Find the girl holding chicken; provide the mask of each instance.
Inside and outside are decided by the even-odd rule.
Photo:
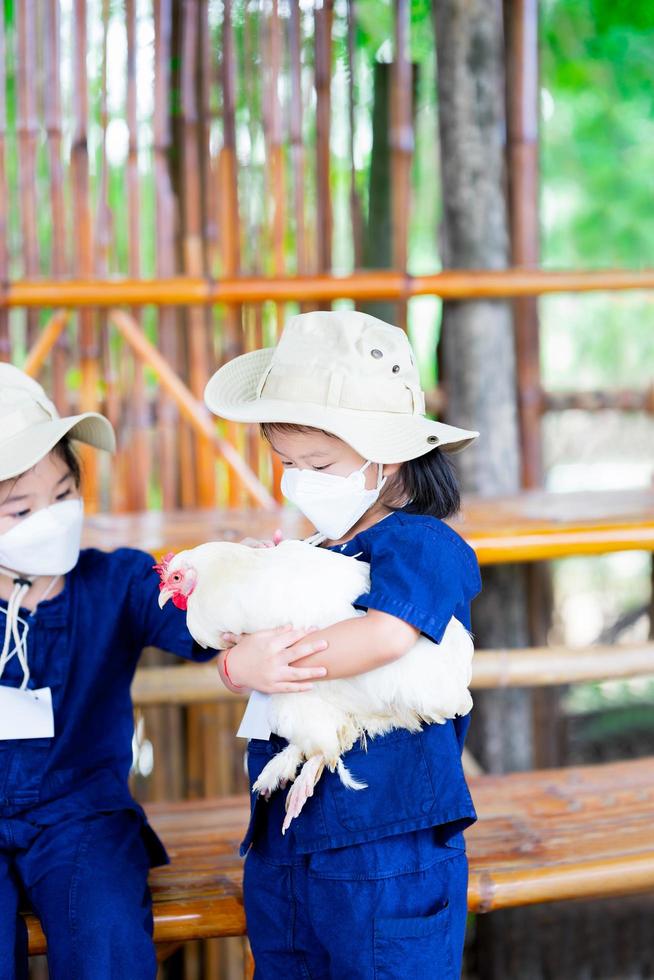
[[[282,491],[316,527],[313,543],[370,563],[370,590],[354,604],[366,613],[316,632],[312,639],[327,648],[297,661],[297,667],[325,667],[327,679],[353,677],[404,657],[421,634],[440,644],[452,617],[470,628],[470,603],[481,587],[476,555],[443,520],[457,511],[460,498],[448,455],[468,446],[478,434],[427,419],[412,349],[404,332],[365,314],[354,312],[314,312],[296,316],[286,325],[276,348],[247,353],[223,366],[209,382],[204,399],[215,414],[232,420],[257,423],[284,466]],[[259,980],[292,978],[449,980],[460,975],[466,916],[467,865],[462,830],[476,819],[461,765],[461,753],[469,719],[460,717],[414,731],[396,729],[346,753],[343,760],[354,780],[368,788],[359,792],[345,786],[336,772],[327,772],[303,788],[302,811],[284,835],[289,789],[279,789],[266,801],[253,793],[251,822],[242,848],[246,855],[244,889],[249,934]],[[238,637],[218,662],[226,686],[273,694],[277,656],[267,633]],[[285,747],[283,739],[251,738],[247,761],[253,786],[271,759]]]
[[[38,914],[47,938],[51,980],[154,980],[157,968],[152,937],[152,916],[147,881],[149,867],[167,862],[166,853],[128,790],[133,724],[130,685],[141,649],[152,644],[188,659],[207,660],[216,652],[196,647],[186,629],[183,612],[171,605],[161,613],[157,607],[158,587],[151,556],[128,548],[109,553],[80,549],[83,509],[80,494],[80,467],[72,445],[73,439],[110,452],[114,449],[114,432],[106,418],[93,413],[61,418],[39,384],[9,364],[0,367],[0,980],[22,980],[27,977],[27,936],[18,908],[27,901]],[[278,684],[288,684],[289,661],[301,654],[301,643],[278,669]],[[280,649],[301,639],[300,633],[266,638]],[[320,650],[323,644],[306,641],[305,652]],[[304,668],[306,676],[317,676],[317,670]]]

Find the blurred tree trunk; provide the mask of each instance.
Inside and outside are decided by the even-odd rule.
[[[374,66],[374,92],[372,122],[372,146],[368,188],[368,215],[363,234],[362,267],[373,269],[393,268],[393,177],[391,135],[391,90],[394,74],[394,64],[377,62]],[[389,323],[396,323],[397,303],[392,301],[374,300],[358,304],[358,308]],[[419,76],[418,65],[414,64],[412,68],[412,111],[415,116],[416,96]]]
[[[501,3],[497,0],[433,0],[437,53],[437,73],[443,205],[441,252],[444,268],[503,268],[509,264],[509,234],[504,149],[505,119],[504,58]],[[440,355],[449,422],[482,432],[476,444],[455,459],[464,491],[488,495],[512,493],[520,489],[520,448],[517,413],[514,340],[511,304],[507,301],[479,300],[444,303]],[[484,766],[495,772],[530,768],[533,762],[530,698],[521,691],[501,691],[477,696],[470,745]],[[473,627],[480,647],[515,647],[529,644],[524,568],[501,566],[484,570],[482,595],[474,602]]]
[[[392,199],[390,131],[390,95],[392,76],[392,64],[376,62],[374,66],[374,92],[372,122],[372,146],[369,176],[368,216],[364,231],[363,246],[363,267],[379,269],[392,267]],[[393,302],[380,300],[361,303],[359,307],[362,311],[392,323],[395,307]]]
[[[510,244],[505,161],[506,124],[502,0],[432,0],[437,51],[437,75],[443,206],[441,253],[444,268],[503,268],[509,264]],[[515,344],[511,303],[506,301],[479,300],[444,303],[438,374],[446,390],[448,422],[481,431],[479,440],[455,460],[464,491],[487,495],[517,493],[521,484],[520,438],[517,407]],[[496,773],[533,767],[533,718],[529,693],[517,690],[477,694],[468,745],[484,767]],[[498,566],[483,569],[483,591],[473,605],[473,629],[478,647],[512,647],[529,645],[529,628],[525,566]],[[519,921],[488,916],[476,920],[474,953],[483,977],[518,976],[522,979],[539,975],[539,949],[519,929]],[[502,973],[501,965],[517,957],[523,973]]]

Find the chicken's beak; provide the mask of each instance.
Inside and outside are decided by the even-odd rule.
[[[173,595],[173,591],[167,588],[161,588],[159,595],[158,602],[160,609],[163,609],[166,603]]]

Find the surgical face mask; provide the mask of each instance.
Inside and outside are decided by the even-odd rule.
[[[41,509],[23,520],[4,534],[0,534],[0,566],[28,576],[67,574],[76,564],[79,556],[83,519],[83,504],[80,499],[63,501]]]
[[[325,538],[338,540],[367,512],[377,500],[387,478],[382,478],[382,465],[378,464],[378,479],[375,489],[365,489],[365,471],[371,464],[369,460],[359,469],[345,477],[312,470],[290,469],[284,471],[281,483],[281,490],[285,497],[299,509]]]

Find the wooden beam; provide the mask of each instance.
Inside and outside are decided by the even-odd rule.
[[[177,277],[153,279],[26,279],[0,284],[0,307],[103,307],[121,305],[151,305],[160,306],[192,304],[284,302],[289,301],[305,302],[346,298],[357,300],[384,299],[403,300],[420,295],[433,295],[447,299],[494,298],[539,295],[568,292],[574,293],[604,291],[654,290],[654,269],[630,270],[613,269],[564,271],[510,268],[499,270],[452,270],[416,277],[395,271],[356,272],[346,276],[318,275],[272,278],[260,276],[231,278],[219,281],[198,277]]]
[[[476,690],[517,687],[540,687],[638,676],[654,674],[654,642],[620,646],[588,646],[580,648],[550,647],[478,651],[474,656],[471,689]],[[172,666],[140,668],[136,673],[132,687],[132,698],[139,707],[157,704],[190,704],[242,700],[242,696],[236,695],[226,689],[220,681],[215,663],[182,667]]]
[[[162,386],[177,405],[181,414],[198,434],[202,436],[212,448],[223,456],[251,496],[259,505],[267,509],[275,509],[276,505],[274,500],[233,446],[216,433],[213,419],[204,405],[188,388],[180,379],[157,349],[150,342],[131,316],[120,310],[112,310],[109,316],[110,321],[118,330],[129,345],[138,359],[152,368]]]

